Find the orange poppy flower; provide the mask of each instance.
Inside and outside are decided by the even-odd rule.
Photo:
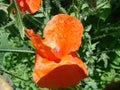
[[[16,0],[16,2],[21,12],[23,12],[27,11],[32,14],[39,10],[40,6],[40,3],[43,1],[41,0]],[[9,0],[11,1],[13,0]]]
[[[63,14],[59,14],[55,16],[54,16],[51,21],[50,20],[44,29],[44,35],[45,39],[42,39],[40,35],[39,34],[35,34],[31,28],[31,30],[27,29],[25,31],[28,37],[29,37],[33,44],[36,49],[36,53],[35,64],[33,72],[33,80],[41,87],[53,88],[57,88],[61,87],[64,88],[70,86],[72,86],[78,84],[80,80],[86,78],[88,72],[85,65],[75,52],[80,47],[82,34],[83,32],[83,27],[79,20],[74,17],[67,15]]]

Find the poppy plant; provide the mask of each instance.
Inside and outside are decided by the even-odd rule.
[[[16,2],[20,11],[23,12],[27,11],[32,14],[39,10],[40,6],[40,3],[43,1],[41,0],[16,0]],[[9,0],[11,1],[13,0]]]
[[[86,78],[88,72],[85,65],[82,61],[78,56],[75,51],[78,50],[81,44],[81,40],[83,31],[83,27],[79,20],[77,18],[64,14],[59,14],[55,16],[48,22],[48,23],[44,29],[44,31],[43,33],[45,38],[43,40],[39,34],[35,34],[33,30],[31,29],[26,29],[25,31],[28,37],[29,37],[33,44],[36,49],[35,66],[34,65],[33,75],[33,79],[40,87],[53,88],[60,88],[58,87],[64,88],[78,84],[80,80]]]

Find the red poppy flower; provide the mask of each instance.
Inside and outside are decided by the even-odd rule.
[[[40,6],[40,2],[41,4],[42,0],[16,0],[16,2],[21,12],[29,11],[27,12],[31,13],[34,13],[39,10]],[[13,0],[9,0],[11,1]]]
[[[87,76],[87,70],[85,65],[75,52],[79,47],[81,43],[81,39],[83,31],[83,27],[79,20],[74,17],[67,15],[63,14],[59,14],[55,16],[54,16],[51,21],[50,20],[44,29],[44,35],[45,39],[42,39],[40,35],[33,32],[33,30],[30,30],[26,29],[25,31],[28,37],[29,37],[33,44],[36,49],[36,53],[35,64],[33,72],[33,78],[36,83],[41,87],[54,88],[62,87],[63,88],[70,86],[72,86],[78,84],[80,80],[86,78]]]

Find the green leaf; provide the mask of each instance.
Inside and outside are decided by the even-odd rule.
[[[92,26],[93,25],[89,25],[85,27],[85,31],[88,32],[91,30]]]
[[[35,52],[29,49],[25,46],[24,46],[20,48],[15,47],[17,48],[12,48],[8,47],[4,48],[6,47],[0,47],[0,52],[15,52],[28,53],[33,53]]]
[[[7,13],[7,9],[8,5],[3,3],[0,3],[0,10],[2,10]]]
[[[81,8],[83,11],[85,8],[89,8],[89,7],[87,3],[84,3]]]
[[[97,88],[97,84],[94,79],[90,78],[85,79],[86,82],[85,83],[87,84],[86,88],[85,86],[83,90],[99,90]],[[90,86],[91,88],[92,89],[89,88]]]
[[[104,67],[107,68],[108,64],[108,60],[109,58],[107,54],[106,53],[102,53],[100,56],[100,58],[104,63]]]
[[[115,69],[119,69],[120,71],[120,64],[119,66],[114,64],[110,64],[111,67]]]
[[[110,4],[108,3],[106,3],[100,10],[97,15],[101,20],[105,21],[107,19],[111,12]]]
[[[1,62],[4,58],[4,54],[6,53],[0,52],[0,64]]]
[[[103,73],[101,77],[101,80],[106,81],[110,81],[114,79],[116,75],[116,73],[114,69],[111,69],[111,70]]]
[[[119,48],[115,50],[115,52],[119,57],[120,55],[120,48]]]
[[[0,52],[18,52],[29,53],[33,53],[35,52],[31,50],[25,45],[24,45],[21,47],[11,47],[8,43],[8,39],[7,41],[9,34],[10,33],[0,32]]]
[[[11,3],[7,9],[8,13],[9,18],[10,16],[10,14],[14,6],[14,3],[12,1]]]
[[[111,13],[111,9],[109,8],[106,9],[105,9],[101,12],[103,13],[99,13],[99,18],[103,20],[104,22],[110,14]]]
[[[112,68],[119,69],[120,69],[120,56],[116,55],[114,59],[114,61],[113,59],[111,64],[110,64]]]
[[[94,50],[96,49],[96,45],[100,44],[98,43],[100,42],[96,42],[91,45],[91,49]]]
[[[7,43],[7,39],[9,35],[9,34],[1,31],[0,34],[0,46],[7,47],[8,41]]]
[[[20,33],[21,38],[23,39],[25,36],[24,30],[24,26],[22,20],[21,12],[20,12],[16,2],[16,0],[13,0],[15,5],[16,15],[16,25]]]

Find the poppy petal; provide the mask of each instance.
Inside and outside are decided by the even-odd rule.
[[[71,52],[72,52],[76,51],[79,47],[81,43],[81,39],[83,31],[83,27],[79,20],[77,18],[64,14],[59,14],[55,16],[54,16],[51,21],[50,20],[44,29],[44,33],[45,39],[48,44],[52,43],[51,42],[55,44],[56,48],[55,46],[55,51],[57,52],[60,57],[61,57],[70,53]]]
[[[53,88],[60,88],[58,87],[64,88],[70,86],[72,86],[78,84],[80,80],[85,78],[86,76],[87,78],[87,71],[86,67],[82,61],[77,57],[74,57],[70,55],[67,55],[64,57],[62,59],[59,63],[52,62],[46,59],[41,57],[41,56],[38,55],[40,54],[36,54],[36,60],[33,73],[33,79],[40,87]]]
[[[39,10],[40,6],[40,2],[41,4],[42,0],[35,0],[37,1],[31,0],[16,0],[16,2],[21,12],[23,12],[28,11],[28,12],[33,14],[34,13]],[[12,0],[9,1],[12,2]]]
[[[21,12],[25,12],[27,9],[27,5],[25,1],[26,0],[16,0],[16,2]]]
[[[40,6],[40,2],[41,4],[42,0],[25,0],[28,6],[28,12],[30,13],[34,13],[39,10]]]
[[[31,29],[26,29],[25,32],[29,38],[32,42],[32,43],[36,49],[37,53],[41,56],[48,59],[48,60],[58,62],[61,60],[59,59],[53,54],[52,49],[44,44],[43,43],[40,35],[39,34],[35,34],[33,30]]]

